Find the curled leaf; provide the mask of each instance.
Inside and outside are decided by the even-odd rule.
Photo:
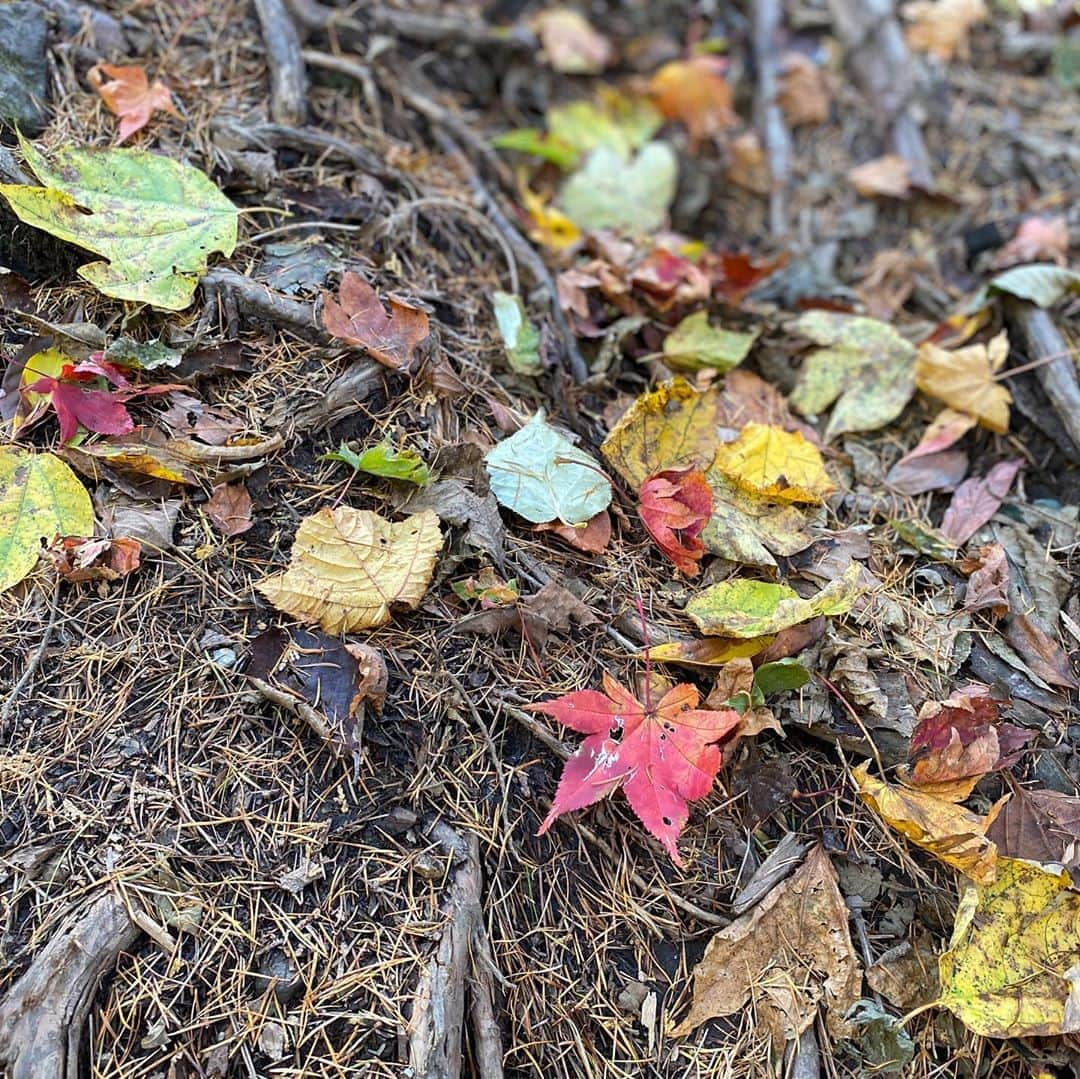
[[[699,537],[712,512],[712,493],[702,473],[691,469],[675,469],[661,472],[648,478],[642,486],[639,496],[639,511],[646,528],[661,549],[682,573],[693,578],[700,572],[700,561],[706,551]]]

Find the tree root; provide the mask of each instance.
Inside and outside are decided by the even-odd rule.
[[[753,6],[753,42],[757,79],[757,90],[755,106],[757,124],[766,150],[771,180],[769,199],[770,230],[774,238],[786,236],[789,226],[787,215],[787,186],[789,181],[792,146],[791,139],[778,99],[779,90],[777,64],[781,51],[778,40],[783,14],[781,0],[759,0]]]
[[[270,111],[273,120],[280,124],[298,124],[304,120],[307,110],[307,81],[299,34],[283,0],[255,0],[255,7],[260,21],[270,77]]]
[[[483,922],[481,900],[482,883],[477,840],[473,834],[465,838],[441,821],[431,831],[431,837],[461,862],[455,874],[449,901],[450,919],[436,949],[420,977],[414,998],[409,1031],[409,1066],[415,1079],[458,1079],[462,1075],[465,1011],[468,996],[475,1074],[481,1079],[503,1079],[501,1035],[495,1018],[493,981],[496,969]]]
[[[8,1065],[8,1079],[76,1079],[80,1076],[83,1028],[103,976],[113,968],[120,954],[134,943],[140,932],[122,901],[111,890],[71,916],[34,959],[27,971],[16,981],[0,1007],[0,1060]]]

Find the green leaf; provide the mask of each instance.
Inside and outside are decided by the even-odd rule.
[[[583,230],[609,229],[622,232],[643,233],[655,231],[663,225],[669,206],[675,195],[678,168],[675,154],[666,142],[650,142],[644,146],[633,160],[607,146],[600,146],[589,155],[583,167],[564,183],[558,199],[559,205],[574,224]]]
[[[550,137],[560,143],[574,148],[581,157],[600,147],[606,147],[626,157],[647,143],[662,125],[663,119],[657,109],[645,98],[624,96],[616,91],[609,90],[599,95],[596,101],[578,101],[550,108],[547,114],[547,123]]]
[[[57,457],[48,453],[39,454],[11,446],[2,446],[0,450],[0,592],[7,590],[26,576],[37,562],[42,542],[50,543],[59,536],[91,536],[95,527],[90,495],[69,467]]]
[[[860,1027],[856,1040],[864,1064],[873,1070],[869,1073],[876,1076],[902,1075],[914,1056],[914,1044],[898,1021],[873,1000],[863,999],[857,1002],[846,1018]]]
[[[1049,308],[1070,294],[1080,293],[1080,273],[1050,263],[1024,265],[1006,271],[992,279],[987,287],[989,293],[1006,293],[1021,299],[1029,301],[1043,308]]]
[[[955,558],[957,545],[948,540],[944,535],[915,519],[900,519],[888,518],[888,522],[901,538],[918,552],[943,561],[950,561]]]
[[[709,587],[688,602],[686,612],[705,634],[739,638],[751,638],[771,634],[822,615],[836,615],[847,612],[864,589],[859,583],[860,566],[853,562],[843,574],[810,599],[804,599],[786,585],[749,579],[732,579]]]
[[[188,307],[211,252],[231,255],[237,241],[237,209],[202,172],[181,162],[134,148],[86,149],[65,146],[56,151],[52,165],[21,135],[20,144],[27,163],[44,186],[0,185],[0,191],[22,221],[104,257],[109,261],[87,263],[78,274],[108,296],[171,310]]]
[[[742,332],[732,331],[714,327],[709,324],[707,312],[701,310],[682,320],[664,341],[663,352],[668,365],[678,370],[695,371],[705,368],[713,368],[725,373],[741,363],[749,353],[760,331]]]
[[[493,296],[493,304],[496,321],[505,346],[509,365],[517,373],[527,375],[538,375],[544,369],[539,353],[540,334],[536,327],[528,318],[521,297],[496,290]]]
[[[499,503],[529,521],[539,524],[557,520],[570,525],[584,524],[609,506],[612,496],[611,485],[594,460],[547,424],[541,411],[529,423],[488,452],[486,462],[492,492]]]
[[[492,145],[499,149],[512,150],[541,158],[566,171],[573,168],[579,161],[581,153],[577,147],[560,139],[549,133],[545,133],[536,128],[524,128],[507,131],[492,140]]]
[[[789,399],[791,406],[804,415],[819,414],[836,400],[825,434],[827,439],[846,432],[875,430],[886,425],[899,416],[914,392],[914,363],[917,350],[890,326],[875,319],[817,310],[804,313],[789,328],[824,347],[812,352],[804,362],[799,381]]]
[[[362,471],[379,477],[412,483],[420,487],[426,486],[430,479],[430,470],[418,453],[408,447],[398,451],[388,439],[358,454],[342,442],[337,450],[324,454],[321,459],[347,464],[356,471]]]
[[[178,366],[182,362],[184,351],[169,347],[159,340],[144,342],[137,342],[132,337],[121,336],[104,350],[104,358],[120,365],[148,371],[163,367],[170,368]]]
[[[810,672],[795,659],[789,657],[774,662],[762,664],[754,673],[753,685],[763,696],[767,696],[800,688],[810,681]]]

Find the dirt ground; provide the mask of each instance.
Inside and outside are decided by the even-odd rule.
[[[855,701],[888,764],[917,707],[966,681],[1000,677],[989,625],[942,600],[954,571],[902,547],[886,519],[938,516],[948,496],[888,494],[881,477],[919,438],[934,409],[915,402],[897,425],[837,442],[828,459],[846,490],[828,506],[830,528],[864,528],[872,573],[887,584],[892,613],[838,619],[802,658],[827,677],[775,702],[786,733],[743,742],[710,798],[693,806],[678,871],[619,798],[566,818],[537,838],[562,765],[557,724],[523,722],[522,704],[597,684],[604,669],[631,685],[640,673],[637,603],[655,632],[688,633],[681,606],[690,593],[640,528],[632,496],[616,495],[612,544],[588,555],[506,519],[501,568],[530,594],[551,578],[572,589],[598,621],[551,635],[541,653],[513,632],[491,637],[459,630],[466,608],[449,587],[487,562],[455,530],[421,607],[362,637],[386,658],[390,686],[382,715],[369,711],[355,752],[336,754],[300,717],[270,702],[244,677],[254,638],[274,627],[296,628],[252,587],[285,564],[300,519],[336,503],[397,514],[401,491],[320,458],[344,441],[362,447],[387,434],[460,474],[513,424],[543,406],[595,451],[616,415],[648,385],[648,334],[582,381],[573,379],[543,280],[519,249],[507,256],[501,218],[526,233],[515,172],[525,159],[489,149],[492,136],[539,121],[548,105],[589,94],[597,79],[552,72],[525,26],[539,4],[414,4],[415,23],[378,4],[343,9],[356,25],[307,28],[307,115],[290,124],[272,119],[265,37],[252,4],[102,0],[99,11],[127,20],[128,59],[167,79],[183,115],[153,120],[145,145],[202,167],[246,213],[236,254],[217,262],[195,305],[180,314],[127,310],[73,276],[83,256],[12,231],[8,263],[30,282],[42,318],[199,344],[232,369],[208,365],[190,377],[199,398],[240,421],[239,435],[282,442],[245,474],[255,525],[234,539],[213,531],[204,509],[209,487],[175,491],[175,531],[134,575],[109,583],[55,586],[45,567],[0,599],[0,686],[6,699],[0,761],[0,995],[78,907],[108,885],[148,912],[155,931],[138,933],[91,999],[84,1064],[94,1078],[405,1076],[417,987],[446,926],[460,860],[436,837],[438,823],[478,842],[482,917],[494,969],[487,972],[508,1076],[689,1079],[864,1074],[856,1046],[832,1038],[821,1021],[807,1059],[773,1058],[753,1008],[677,1039],[664,1032],[689,1006],[692,970],[754,869],[787,833],[822,842],[855,904],[855,945],[869,961],[924,931],[939,951],[950,934],[958,889],[952,872],[889,831],[857,797],[847,772],[871,750],[840,697]],[[690,146],[682,128],[670,130],[681,168],[671,227],[713,249],[790,257],[778,290],[728,313],[734,324],[769,330],[748,365],[786,393],[799,357],[777,319],[799,308],[790,270],[819,275],[809,293],[865,311],[871,270],[895,265],[909,290],[889,320],[913,337],[956,311],[987,280],[989,253],[971,253],[979,228],[1010,236],[1025,213],[1063,213],[1077,236],[1077,97],[1053,80],[1045,51],[1015,48],[1019,17],[1000,14],[973,29],[970,56],[942,63],[916,57],[916,108],[937,190],[903,199],[866,199],[852,188],[849,169],[888,150],[880,106],[853,75],[827,3],[788,4],[788,46],[810,53],[826,72],[831,102],[827,120],[795,129],[782,235],[775,231],[769,196],[731,182],[729,145]],[[429,312],[443,366],[416,380],[382,367],[327,399],[360,355],[238,290],[226,271],[247,276],[261,294],[309,305],[349,267]],[[1018,407],[1011,435],[972,434],[975,470],[1017,454],[1027,463],[1008,518],[1070,582],[1063,608],[1076,618],[1076,516],[1080,471],[1054,438],[1052,414],[1031,374],[1011,380]],[[604,81],[639,79],[694,38],[724,37],[736,110],[749,130],[756,86],[748,4],[591,3],[589,20],[624,52]],[[937,1008],[912,1019],[912,1079],[1078,1075],[1063,1044],[982,1039]],[[85,79],[99,52],[87,24],[51,36],[49,121],[37,144],[109,146],[116,124]],[[1074,795],[1080,782],[1076,696],[1027,686],[1011,719],[1040,729],[1016,775]],[[510,288],[510,264],[555,361],[539,379],[507,371],[489,303],[493,290]],[[29,329],[3,313],[5,360],[26,344]],[[103,482],[94,491],[100,517],[135,495]],[[1080,303],[1055,310],[1057,329],[1075,341]],[[131,406],[140,423],[156,424],[164,403],[150,397]],[[466,1031],[464,1075],[477,1075],[474,1033]],[[602,339],[581,337],[579,351],[593,365]],[[563,255],[532,248],[557,274]],[[496,41],[493,25],[521,30]]]

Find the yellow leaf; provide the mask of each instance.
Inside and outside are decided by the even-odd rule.
[[[27,359],[20,380],[20,389],[21,399],[16,413],[12,421],[12,431],[15,432],[39,419],[48,409],[51,394],[34,391],[27,388],[44,377],[58,378],[64,366],[76,362],[57,348],[48,348],[36,353]]]
[[[984,818],[962,807],[917,790],[892,785],[870,777],[868,761],[855,769],[852,773],[863,801],[868,805],[892,827],[921,847],[978,882],[986,884],[994,880],[998,858],[996,844],[988,839],[985,834],[1005,800],[998,802]]]
[[[737,440],[720,445],[712,466],[734,481],[738,486],[756,494],[781,501],[819,503],[838,488],[826,474],[820,452],[798,432],[788,432],[779,427],[755,423],[747,423]]]
[[[977,344],[950,351],[929,343],[920,346],[915,368],[915,382],[920,391],[943,402],[954,409],[975,417],[982,426],[1001,434],[1008,432],[1011,395],[1004,385],[994,380],[994,374],[1001,369],[1008,355],[1009,344],[1006,332],[1002,331],[987,344]]]
[[[334,509],[326,508],[305,519],[298,528],[289,569],[258,584],[257,588],[274,606],[306,622],[319,624],[327,633],[346,633],[382,625],[389,621],[394,604],[415,608],[426,592],[443,540],[436,513],[423,511],[394,524],[374,512],[341,506]]]
[[[543,246],[556,251],[564,250],[577,244],[581,239],[581,233],[577,226],[561,211],[547,204],[543,198],[522,184],[521,193],[523,205],[532,222],[532,227],[529,231],[530,238]]]
[[[775,638],[769,635],[751,639],[740,639],[712,638],[686,641],[671,641],[651,646],[637,657],[657,662],[707,668],[723,666],[734,659],[754,656],[770,645]]]
[[[997,862],[997,877],[985,887],[969,884],[959,904],[950,948],[938,959],[942,994],[938,1002],[959,1017],[972,1032],[990,1037],[1041,1037],[1080,1032],[1080,894],[1073,889],[1070,874],[1064,870],[1053,872],[1028,861],[1001,857]]]
[[[38,559],[42,542],[51,543],[57,536],[91,536],[95,527],[90,496],[70,468],[54,455],[46,453],[38,454],[12,446],[1,446],[0,451],[0,593],[16,584],[28,574]]]
[[[862,971],[848,931],[848,913],[830,860],[819,844],[808,854],[805,862],[791,878],[776,886],[754,909],[714,935],[694,973],[693,999],[690,1014],[671,1032],[674,1037],[685,1035],[710,1018],[734,1014],[753,1000],[758,1021],[772,1034],[776,1050],[809,1028],[823,1005],[828,1029],[835,1038],[851,1032],[844,1017],[860,995]]]
[[[907,41],[914,50],[931,53],[946,62],[956,56],[966,60],[969,50],[968,35],[970,27],[990,17],[984,0],[912,0],[902,6],[901,13],[908,24]]]

